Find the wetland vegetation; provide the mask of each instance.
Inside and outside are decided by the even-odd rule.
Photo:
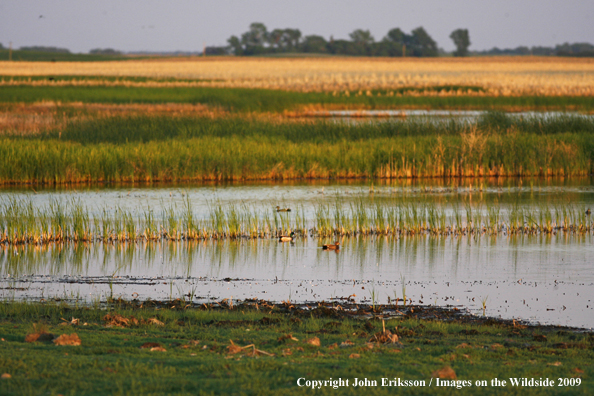
[[[287,212],[251,207],[246,204],[224,206],[216,203],[209,205],[208,213],[199,215],[193,210],[191,201],[188,196],[181,207],[174,205],[163,205],[159,208],[146,207],[131,211],[118,207],[111,209],[107,206],[91,210],[78,199],[67,202],[52,199],[47,206],[35,206],[32,201],[10,200],[0,203],[0,245],[39,244],[70,242],[121,242],[166,240],[173,241],[235,239],[240,238],[276,238],[296,232],[302,238],[313,237],[390,236],[396,238],[423,236],[457,237],[475,235],[530,235],[566,233],[570,235],[590,234],[594,229],[594,223],[586,208],[567,204],[543,205],[539,207],[505,206],[467,201],[463,204],[413,204],[394,197],[377,202],[362,200],[346,203],[338,199],[333,203],[321,202],[315,205],[313,218],[308,216],[303,205]]]
[[[296,382],[299,377],[379,377],[427,380],[449,366],[459,380],[522,377],[564,378],[581,386],[562,389],[569,394],[592,394],[592,334],[512,321],[520,316],[538,322],[591,327],[591,252],[594,224],[588,209],[594,205],[591,178],[594,168],[594,64],[591,60],[530,58],[416,59],[149,59],[120,62],[0,62],[0,240],[0,335],[1,390],[7,394],[74,393],[80,394],[139,393],[211,394],[241,389],[247,394],[302,393]],[[477,117],[412,117],[388,119],[312,119],[331,110],[398,110],[402,109],[479,110]],[[67,334],[77,332],[81,346],[55,346],[45,333]],[[441,310],[436,305],[466,307],[512,322],[458,315],[455,309]],[[281,187],[286,182],[321,183],[321,188]],[[158,188],[180,182],[182,198]],[[324,252],[320,246],[340,240],[340,252]],[[506,389],[524,394],[542,394],[543,388]],[[296,234],[295,244],[277,242],[275,237]],[[268,182],[272,187],[249,188],[247,181]],[[361,183],[356,194],[346,191],[345,183]],[[451,388],[433,388],[432,394],[451,394]],[[323,189],[337,181],[336,197]],[[399,183],[415,184],[414,192],[395,186]],[[48,341],[24,342],[30,333]],[[505,114],[528,110],[544,112],[535,115]],[[497,394],[501,389],[487,387],[480,393]],[[261,294],[278,303],[251,299]],[[118,293],[145,301],[125,301]],[[293,210],[277,213],[276,204]],[[370,393],[385,393],[383,388],[369,388]],[[61,295],[72,304],[54,302]],[[410,306],[413,298],[426,306]]]
[[[43,83],[28,83],[3,85],[0,91],[0,103],[33,103],[41,101],[126,104],[135,103],[153,104],[166,103],[199,103],[234,112],[271,112],[275,113],[290,112],[289,115],[297,116],[309,109],[391,109],[396,108],[506,110],[533,109],[544,111],[562,110],[592,112],[594,108],[594,99],[590,96],[568,96],[558,97],[529,95],[523,96],[491,96],[485,94],[481,87],[449,85],[425,87],[406,87],[391,89],[357,90],[349,90],[338,93],[329,92],[298,92],[279,90],[243,88],[223,88],[200,86],[187,82],[158,82],[153,86],[146,86],[151,82],[134,82],[125,77],[113,81],[105,79],[97,81],[90,79],[71,85],[41,81]]]
[[[590,137],[594,123],[590,115],[594,106],[592,91],[592,62],[585,60],[550,60],[535,64],[532,60],[502,59],[411,61],[373,60],[363,64],[360,59],[244,60],[217,59],[207,60],[167,60],[69,64],[3,64],[0,97],[4,111],[0,126],[0,182],[4,184],[47,184],[229,180],[237,181],[256,180],[381,178],[560,176],[584,176],[592,173],[593,146]],[[476,109],[488,112],[476,122],[419,119],[394,122],[360,122],[314,121],[302,118],[316,110],[345,109]],[[555,117],[509,117],[497,111],[567,110],[585,113]],[[42,106],[55,109],[52,115],[37,113]],[[494,65],[499,71],[496,79],[491,70]],[[100,104],[110,109],[97,110]],[[473,75],[473,80],[459,76]]]
[[[49,184],[229,180],[237,181],[254,180],[377,178],[394,179],[400,178],[455,177],[584,176],[592,174],[594,119],[575,116],[516,118],[499,113],[487,113],[475,123],[452,120],[412,120],[408,121],[351,123],[327,121],[303,121],[289,122],[237,116],[218,117],[146,115],[77,118],[69,115],[62,123],[31,134],[7,131],[0,139],[0,184]]]

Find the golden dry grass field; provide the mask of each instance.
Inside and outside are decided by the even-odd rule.
[[[0,137],[9,134],[15,136],[35,135],[51,129],[62,129],[69,123],[108,117],[125,116],[158,116],[181,117],[188,116],[208,118],[220,117],[228,115],[225,111],[200,104],[171,103],[163,104],[113,104],[72,102],[68,103],[58,103],[51,101],[42,101],[37,103],[29,104],[22,103],[12,104],[0,104]],[[272,115],[260,116],[269,120],[273,119]]]
[[[473,95],[506,96],[535,95],[560,96],[594,96],[594,59],[561,58],[553,57],[498,57],[413,59],[409,58],[258,58],[210,57],[206,58],[161,58],[138,60],[91,62],[0,62],[0,76],[90,76],[167,78],[205,80],[210,81],[117,81],[96,79],[52,82],[60,84],[154,86],[207,86],[260,88],[302,91],[321,91],[341,93],[357,90],[387,90],[405,87],[425,87],[443,85],[476,86],[484,88],[486,92],[474,92]],[[457,92],[425,92],[415,95],[451,95]],[[49,84],[43,80],[31,80],[28,84]],[[1,84],[21,84],[24,82],[7,80]],[[463,95],[470,94],[465,89]]]

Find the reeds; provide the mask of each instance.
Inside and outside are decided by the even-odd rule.
[[[402,237],[416,235],[452,236],[484,234],[490,235],[539,234],[553,234],[559,232],[579,233],[592,231],[593,223],[583,208],[567,205],[558,205],[553,207],[543,206],[532,208],[509,207],[474,205],[467,203],[463,210],[456,206],[440,206],[435,204],[389,203],[368,204],[360,201],[347,207],[339,203],[318,205],[315,209],[315,227],[310,230],[311,235],[322,237],[337,236],[378,235]]]
[[[379,178],[386,179],[440,177],[586,176],[593,172],[594,145],[591,138],[594,133],[594,119],[579,117],[563,117],[543,119],[519,119],[497,114],[489,114],[472,124],[450,120],[432,122],[427,120],[355,125],[329,122],[278,123],[232,117],[225,119],[182,117],[116,117],[72,123],[63,130],[52,130],[40,136],[0,138],[0,184],[46,184],[225,180],[234,181],[257,180]]]
[[[31,200],[6,200],[0,203],[0,244],[7,245],[60,243],[65,242],[97,242],[114,243],[163,240],[174,241],[209,240],[249,238],[274,238],[294,232],[301,238],[327,238],[361,236],[384,236],[398,238],[417,236],[456,237],[475,235],[505,236],[514,235],[550,235],[557,234],[580,235],[594,232],[593,219],[585,213],[585,208],[569,205],[529,207],[489,205],[468,203],[463,207],[425,203],[419,204],[396,202],[369,203],[362,200],[348,204],[339,201],[314,205],[312,218],[306,218],[304,206],[292,212],[278,213],[274,210],[257,209],[244,204],[240,206],[212,203],[206,216],[199,218],[192,208],[189,197],[181,209],[174,206],[162,206],[160,220],[155,219],[153,207],[131,211],[117,207],[111,214],[106,208],[91,211],[79,200],[61,201],[53,200],[45,206],[34,206]]]

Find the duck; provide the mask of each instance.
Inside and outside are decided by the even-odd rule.
[[[289,208],[280,208],[280,206],[276,206],[276,211],[279,212],[289,212],[292,210]]]
[[[585,213],[589,216],[591,213],[591,212],[590,208],[588,208]]]
[[[337,240],[334,244],[327,244],[322,246],[322,249],[325,250],[339,250],[340,248],[340,244]]]
[[[292,231],[289,236],[282,236],[282,234],[279,238],[279,242],[290,242],[294,241],[295,235],[294,231],[293,233]]]

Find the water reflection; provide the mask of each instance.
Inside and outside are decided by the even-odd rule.
[[[285,207],[309,206],[322,202],[331,202],[338,197],[347,203],[362,199],[374,202],[390,201],[396,198],[404,202],[425,203],[448,203],[469,200],[477,202],[507,204],[570,203],[581,204],[594,203],[594,181],[590,178],[498,178],[452,179],[435,178],[437,179],[371,180],[366,181],[356,180],[335,182],[322,180],[307,182],[260,183],[222,184],[205,183],[197,185],[123,186],[106,188],[98,186],[79,186],[75,188],[53,187],[32,189],[19,187],[0,189],[0,199],[4,201],[14,199],[21,201],[30,200],[37,207],[48,206],[51,200],[69,202],[74,199],[83,201],[93,215],[99,216],[104,208],[112,212],[118,209],[134,212],[138,215],[148,207],[159,209],[154,215],[161,217],[160,209],[172,207],[182,210],[188,197],[199,219],[206,218],[213,204],[247,204],[270,213],[277,205]]]
[[[488,297],[488,314],[578,326],[594,326],[593,306],[587,299],[594,282],[591,258],[594,253],[592,235],[518,235],[505,238],[485,236],[461,237],[343,238],[339,252],[321,250],[321,245],[329,240],[298,239],[295,243],[280,243],[275,240],[243,240],[210,242],[90,244],[59,244],[43,246],[20,246],[0,249],[0,288],[2,297],[36,299],[59,295],[85,295],[99,299],[113,293],[129,298],[166,298],[196,288],[197,299],[222,298],[262,298],[281,301],[290,297],[295,301],[306,301],[353,295],[362,300],[368,299],[371,288],[377,291],[379,302],[387,303],[387,297],[402,296],[403,280],[408,298],[440,305],[455,304],[481,311],[481,300]]]
[[[136,292],[140,298],[167,298],[196,287],[197,301],[214,298],[262,298],[282,301],[290,297],[296,301],[307,301],[354,295],[358,301],[369,298],[371,288],[375,288],[382,304],[397,294],[402,297],[404,279],[407,296],[417,302],[445,305],[452,303],[482,312],[481,300],[487,297],[487,315],[530,318],[535,321],[590,327],[594,326],[594,304],[588,300],[594,281],[594,268],[591,264],[594,248],[592,234],[567,233],[528,235],[477,235],[467,236],[383,236],[342,238],[340,252],[323,251],[320,246],[334,239],[297,239],[294,244],[280,243],[275,239],[244,239],[211,241],[92,243],[63,243],[43,245],[0,246],[0,298],[20,298],[37,299],[54,295],[77,294],[99,298],[112,293],[131,299]],[[359,181],[339,184],[328,182],[275,184],[183,186],[57,189],[40,190],[35,193],[21,189],[3,190],[2,199],[30,199],[37,208],[47,205],[51,199],[79,199],[99,214],[102,207],[132,211],[142,208],[183,207],[184,200],[190,199],[197,219],[208,218],[213,201],[226,205],[248,205],[261,213],[267,211],[272,216],[274,207],[302,207],[309,226],[315,218],[315,207],[321,205],[332,207],[338,199],[346,209],[353,203],[364,201],[370,208],[400,204],[420,205],[433,203],[444,210],[449,223],[455,207],[464,213],[466,202],[483,209],[485,222],[489,207],[496,207],[508,218],[511,208],[522,207],[539,212],[541,206],[554,209],[554,205],[572,205],[583,216],[583,207],[594,207],[594,186],[589,179],[512,179]]]
[[[320,245],[330,241],[301,239],[293,243],[280,243],[275,240],[253,240],[245,239],[213,242],[101,243],[86,244],[82,243],[8,247],[0,248],[0,267],[2,276],[16,278],[30,274],[59,276],[120,276],[147,277],[168,276],[269,279],[276,277],[283,279],[323,279],[346,280],[399,279],[401,275],[422,281],[440,279],[445,276],[452,280],[463,279],[503,280],[528,276],[536,281],[556,278],[594,281],[588,257],[594,252],[593,235],[519,235],[507,237],[474,236],[440,237],[423,236],[402,238],[386,237],[342,238],[340,252],[321,250]]]
[[[489,111],[471,110],[411,110],[403,109],[401,110],[343,110],[313,111],[302,114],[302,118],[310,118],[323,117],[337,122],[358,123],[367,122],[371,123],[384,122],[418,122],[436,124],[441,124],[445,122],[475,123],[490,112]],[[506,117],[513,119],[528,119],[545,120],[566,117],[590,119],[594,118],[594,115],[574,112],[568,112],[548,111],[544,112],[532,111],[525,111],[521,112],[509,112],[505,113]]]
[[[594,273],[588,275],[587,256],[594,251],[593,235],[545,235],[518,235],[506,237],[477,236],[443,237],[421,236],[404,238],[386,237],[370,237],[342,238],[340,252],[322,250],[320,246],[330,240],[298,240],[294,243],[280,243],[275,240],[247,239],[212,242],[203,241],[140,243],[77,243],[34,246],[29,245],[0,248],[0,266],[2,276],[20,277],[29,274],[60,276],[92,276],[125,275],[144,277],[171,275],[268,279],[272,276],[297,279],[314,278],[370,279],[395,276],[403,273],[422,280],[431,280],[447,273],[448,277],[479,278],[487,272],[490,280],[506,279],[506,274],[528,274],[534,279],[547,279],[560,273],[574,271],[583,280],[594,280]],[[311,269],[304,272],[303,267]]]

